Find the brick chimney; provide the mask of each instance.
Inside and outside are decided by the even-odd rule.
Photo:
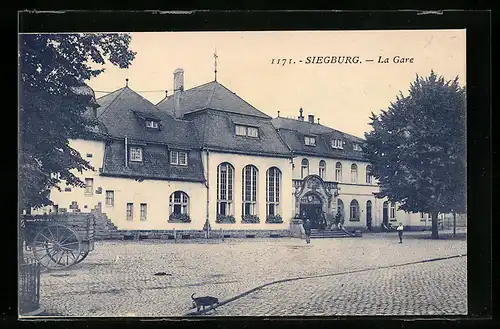
[[[184,73],[183,69],[179,68],[174,71],[174,117],[177,118],[182,118],[182,112],[181,108],[182,100],[182,94],[184,90]]]
[[[315,123],[314,120],[314,116],[313,114],[309,114],[308,117],[308,122],[313,124]]]
[[[298,116],[298,120],[300,121],[304,121],[303,110],[301,107],[299,110],[300,115]]]

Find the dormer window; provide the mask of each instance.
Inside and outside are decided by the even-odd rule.
[[[331,144],[332,148],[337,149],[343,149],[343,141],[339,139],[333,139],[331,142]]]
[[[146,127],[149,128],[158,129],[158,122],[153,120],[146,120]]]
[[[316,144],[316,138],[312,136],[305,136],[305,144],[309,146],[315,146]]]
[[[187,166],[187,152],[181,151],[170,151],[170,164],[175,165]]]
[[[259,133],[258,128],[254,127],[240,125],[236,125],[236,135],[241,136],[245,136],[258,138],[259,137]]]
[[[355,143],[353,145],[353,149],[356,151],[362,151],[362,149],[360,145]]]
[[[130,147],[130,161],[135,162],[142,162],[142,148],[140,147]]]

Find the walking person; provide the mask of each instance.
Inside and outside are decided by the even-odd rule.
[[[400,222],[396,230],[398,231],[399,241],[400,239],[399,243],[402,243],[402,237],[404,228],[402,222]]]
[[[311,222],[309,218],[307,218],[305,211],[302,214],[303,227],[305,232],[306,238],[306,243],[309,244],[310,244],[311,226]]]

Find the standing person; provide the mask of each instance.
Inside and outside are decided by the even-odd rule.
[[[311,223],[309,217],[308,219],[304,210],[302,214],[303,227],[305,232],[306,238],[306,243],[308,244],[310,243],[311,227]]]
[[[403,231],[404,228],[402,222],[400,222],[397,228],[399,238],[400,242],[398,243],[402,243],[402,239]]]

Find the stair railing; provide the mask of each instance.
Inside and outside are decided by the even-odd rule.
[[[346,229],[345,228],[342,223],[339,223],[338,226],[338,228],[344,232],[345,233],[351,236],[355,236],[356,235],[350,232]]]

